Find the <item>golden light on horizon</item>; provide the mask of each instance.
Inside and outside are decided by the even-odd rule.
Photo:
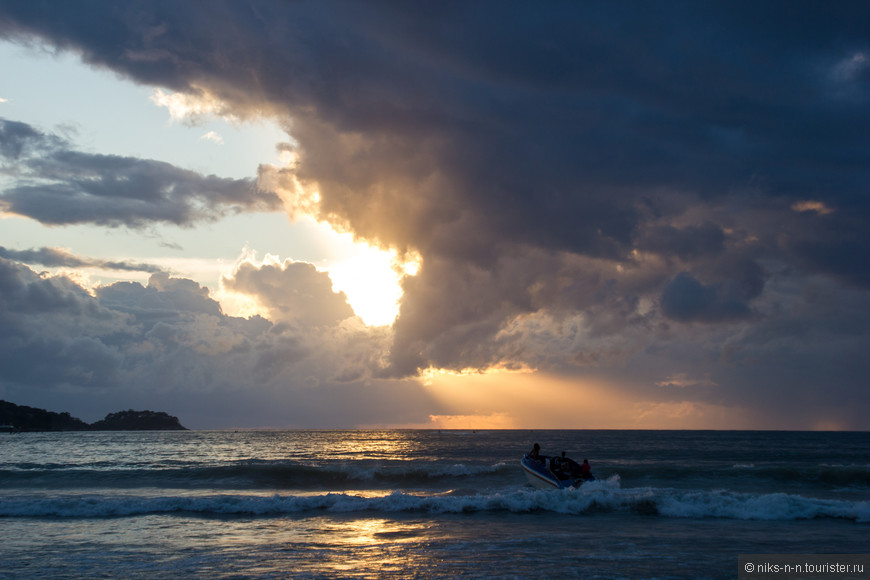
[[[486,375],[490,376],[500,374],[527,374],[536,372],[536,369],[525,367],[521,367],[514,369],[501,366],[495,366],[484,370],[469,368],[458,370],[430,367],[420,371],[419,375],[422,379],[424,384],[431,385],[438,377],[456,377]]]
[[[554,429],[718,429],[747,423],[745,410],[698,402],[642,400],[629,390],[594,379],[562,376],[530,370],[526,372],[465,373],[432,370],[425,377],[426,390],[447,412],[430,416],[430,423],[416,427],[479,429],[495,428]]]
[[[426,379],[427,392],[451,413],[437,416],[439,423],[449,423],[449,417],[461,419],[465,428],[504,428],[491,425],[494,418],[499,425],[510,424],[512,428],[590,428],[605,427],[600,418],[610,416],[619,403],[614,395],[595,385],[567,380],[527,369],[519,372],[500,371],[477,373],[441,372],[432,370]],[[479,423],[471,422],[476,417]]]
[[[453,430],[498,429],[513,429],[517,428],[515,420],[505,413],[494,413],[487,415],[429,415],[429,423],[425,425],[425,428],[432,428]]]

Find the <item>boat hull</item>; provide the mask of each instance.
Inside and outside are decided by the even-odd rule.
[[[547,467],[545,462],[533,460],[525,456],[521,461],[521,465],[529,483],[535,487],[541,489],[562,489],[575,487],[575,483],[572,479],[562,480],[558,479]]]

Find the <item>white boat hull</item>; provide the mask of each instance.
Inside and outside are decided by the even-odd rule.
[[[525,458],[521,461],[521,465],[529,483],[535,487],[541,489],[559,489],[569,487],[573,487],[572,482],[559,481],[550,471],[536,462],[533,464],[532,460]]]

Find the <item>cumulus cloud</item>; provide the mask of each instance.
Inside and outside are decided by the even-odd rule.
[[[66,277],[40,275],[23,265],[0,257],[0,322],[4,330],[0,339],[0,389],[7,393],[27,392],[28,401],[62,391],[83,394],[87,403],[69,409],[86,416],[95,412],[94,396],[109,400],[121,396],[172,397],[194,424],[208,427],[212,411],[231,418],[235,404],[254,405],[257,419],[278,426],[317,426],[333,420],[335,425],[424,420],[432,405],[416,383],[380,381],[373,377],[390,342],[386,329],[368,329],[355,318],[304,318],[270,320],[257,316],[247,319],[226,316],[207,289],[192,281],[156,272],[146,286],[128,281],[97,288],[92,295]],[[292,278],[285,290],[292,292],[296,283],[303,295],[321,274],[306,270],[295,272],[289,263],[278,272]],[[240,281],[258,276],[246,266],[242,276],[236,276],[235,290],[269,295],[265,286],[242,287]],[[293,305],[316,309],[320,305],[299,298]],[[244,426],[249,417],[237,416],[235,425]],[[276,274],[267,268],[262,274],[265,279]],[[384,406],[386,400],[395,401],[396,405]]]
[[[302,326],[314,326],[333,325],[354,315],[343,292],[337,293],[332,290],[332,282],[326,273],[318,272],[312,264],[288,260],[281,264],[266,264],[259,267],[249,262],[242,262],[232,276],[222,278],[222,285],[229,291],[253,296],[259,304],[267,309],[272,320],[286,322],[295,322]]]
[[[18,385],[62,384],[83,385],[108,381],[116,377],[121,364],[116,348],[100,339],[122,333],[131,321],[126,315],[101,307],[79,286],[65,278],[41,278],[28,268],[0,258],[0,321],[4,330],[0,339],[3,361],[0,380]]]
[[[280,199],[274,193],[258,190],[253,181],[221,178],[213,175],[206,176],[159,161],[112,155],[91,154],[78,151],[65,138],[42,132],[28,124],[0,119],[0,171],[10,176],[12,184],[0,191],[0,208],[7,212],[32,218],[46,224],[71,224],[90,223],[115,227],[120,226],[141,227],[154,223],[189,225],[204,221],[212,221],[228,214],[246,211],[273,211],[281,207]]]

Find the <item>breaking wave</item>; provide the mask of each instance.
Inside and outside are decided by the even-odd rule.
[[[757,494],[726,491],[690,491],[650,488],[621,489],[618,475],[607,480],[588,483],[578,490],[536,490],[529,488],[517,488],[481,493],[466,493],[459,491],[435,494],[421,494],[399,491],[379,496],[366,496],[347,493],[330,493],[310,495],[228,495],[135,497],[131,496],[71,495],[46,498],[26,497],[0,499],[0,517],[102,518],[160,514],[236,515],[243,516],[291,516],[323,511],[334,513],[373,512],[390,513],[407,512],[433,514],[472,514],[481,512],[554,513],[580,516],[603,512],[620,512],[678,518],[722,518],[742,520],[796,520],[820,518],[835,518],[870,524],[870,501],[853,501],[813,498],[783,493]]]

